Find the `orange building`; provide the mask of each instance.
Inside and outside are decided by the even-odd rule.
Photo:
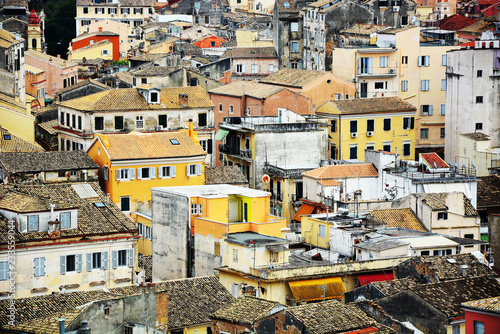
[[[120,35],[109,31],[103,31],[102,27],[99,27],[99,30],[95,32],[87,33],[81,35],[77,37],[72,40],[72,51],[106,40],[113,44],[112,56],[114,61],[118,61],[120,58]]]
[[[222,42],[225,42],[226,40],[216,36],[212,35],[208,35],[200,38],[194,41],[192,44],[201,48],[217,48],[221,47]]]
[[[32,102],[32,111],[39,111],[39,109],[45,106],[45,89],[47,81],[45,78],[45,71],[34,67],[33,66],[25,65],[25,74],[26,94],[31,96],[35,98]]]

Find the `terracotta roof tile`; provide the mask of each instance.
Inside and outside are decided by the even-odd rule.
[[[436,154],[438,153],[421,153],[420,156],[424,161],[424,162],[428,167],[432,169],[434,168],[434,163],[436,166],[436,168],[449,168],[450,166],[442,159]]]
[[[1,127],[0,128],[0,135],[3,140],[0,143],[0,152],[43,152],[44,150],[40,145],[31,143],[24,140],[12,134],[7,130]],[[7,136],[11,139],[6,140]]]
[[[362,23],[356,23],[349,28],[345,28],[340,31],[341,34],[362,35],[369,35],[373,33],[378,32],[387,28],[391,26],[385,25],[381,25]]]
[[[260,81],[262,83],[294,87],[301,88],[311,82],[312,82],[325,75],[329,73],[327,72],[307,70],[285,68],[273,73]]]
[[[384,295],[388,296],[393,295],[401,291],[409,290],[416,286],[422,284],[418,280],[412,277],[406,277],[408,278],[397,279],[385,281],[371,282],[373,283],[369,283],[374,286],[384,294]]]
[[[248,184],[248,181],[241,171],[238,166],[223,166],[219,167],[205,167],[205,185],[214,184]]]
[[[478,209],[483,209],[490,206],[500,206],[500,175],[490,175],[481,177],[479,182],[477,184],[477,205]]]
[[[239,97],[244,96],[249,96],[257,98],[266,98],[277,93],[281,91],[286,88],[275,86],[271,86],[259,83],[246,81],[241,81],[237,82],[234,82],[227,85],[216,88],[209,91],[209,93],[223,95],[235,96]]]
[[[8,173],[21,173],[32,172],[69,170],[86,169],[97,169],[99,166],[83,151],[51,151],[47,152],[30,152],[0,153],[0,163]]]
[[[166,76],[182,68],[178,66],[150,66],[143,69],[135,71],[131,73],[132,75],[137,77],[152,76]]]
[[[379,175],[373,164],[369,163],[364,163],[362,164],[352,164],[330,165],[311,170],[302,174],[304,176],[310,177],[316,179],[338,179],[346,177],[349,178],[358,177],[375,177]]]
[[[370,212],[370,216],[374,217],[382,221],[386,224],[386,227],[394,227],[407,229],[419,231],[427,231],[420,222],[419,222],[417,218],[409,208],[405,208],[401,209],[374,210]]]
[[[457,31],[463,28],[476,22],[476,20],[469,18],[459,14],[457,14],[444,18],[439,21],[439,25],[440,29],[447,30]]]
[[[269,311],[278,306],[282,306],[280,303],[249,296],[241,297],[240,298],[215,312],[211,318],[223,320],[235,323],[252,324],[266,315]]]
[[[476,132],[472,133],[468,133],[462,134],[460,135],[468,138],[471,139],[478,141],[486,141],[490,139],[491,138],[487,135],[483,133],[479,132]]]
[[[500,297],[492,297],[494,298],[489,298],[471,301],[466,302],[461,304],[463,305],[462,306],[468,309],[472,309],[476,310],[489,312],[500,313]]]
[[[78,64],[74,62],[70,61],[47,54],[32,50],[28,50],[30,51],[25,51],[25,55],[44,61],[63,68],[67,68],[75,66],[78,66]],[[29,63],[29,60],[26,60],[26,63]]]
[[[232,57],[235,58],[277,58],[277,56],[274,47],[233,47],[232,50]]]
[[[341,114],[356,114],[361,113],[384,112],[411,111],[416,111],[416,108],[412,105],[398,97],[382,97],[378,98],[355,99],[341,100],[335,100],[329,102],[339,110]]]
[[[57,93],[59,95],[66,92],[89,85],[95,85],[106,90],[108,90],[112,89],[112,88],[98,81],[91,79],[88,79],[80,81],[74,85],[58,90]]]
[[[413,196],[416,196],[425,199],[427,205],[433,210],[448,210],[446,203],[447,198],[449,193],[417,193]],[[463,200],[464,212],[466,216],[477,216],[478,214],[476,210],[473,206],[468,198],[462,192]]]
[[[140,133],[134,132],[126,134],[119,134],[97,135],[101,138],[106,138],[109,144],[106,150],[112,160],[145,159],[182,157],[205,156],[205,152],[199,144],[193,142],[187,133],[182,131],[166,132]],[[170,141],[176,139],[180,145],[175,145]]]

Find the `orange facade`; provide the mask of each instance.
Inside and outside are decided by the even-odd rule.
[[[216,36],[207,36],[207,37],[194,42],[193,44],[201,48],[217,48],[221,47],[222,42],[226,41],[225,40]]]
[[[104,35],[98,34],[100,35],[91,35],[85,38],[72,42],[72,50],[76,50],[104,40],[107,40],[112,43],[113,47],[113,61],[118,61],[120,58],[120,54],[119,50],[120,44],[119,35]]]

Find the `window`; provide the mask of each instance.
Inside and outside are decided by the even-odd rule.
[[[291,52],[299,52],[299,43],[297,42],[291,42]]]
[[[420,139],[428,139],[429,129],[427,128],[421,128],[420,131]]]
[[[358,63],[358,73],[361,74],[372,74],[373,72],[373,59],[370,57],[361,57]]]
[[[384,89],[384,82],[375,82],[374,87],[376,89]]]
[[[127,266],[127,250],[119,250],[117,253],[117,266],[121,267],[126,266]]]
[[[448,219],[448,215],[447,212],[438,212],[438,220],[446,220]]]
[[[474,333],[472,334],[485,334],[484,326],[484,322],[474,320]]]
[[[163,127],[164,129],[167,128],[167,115],[158,115],[158,125]]]
[[[202,205],[200,204],[192,204],[191,207],[191,214],[194,215],[202,215]]]
[[[441,104],[440,109],[440,115],[445,115],[445,104]]]
[[[117,14],[117,8],[108,8],[108,14]]]
[[[155,177],[155,168],[153,167],[145,167],[141,168],[138,168],[137,171],[137,178],[141,180],[148,179],[154,179]]]
[[[401,64],[403,65],[407,65],[408,63],[408,56],[402,56]]]
[[[387,152],[391,152],[391,143],[390,141],[388,142],[383,142],[383,151]]]
[[[476,103],[483,103],[483,96],[476,96]]]
[[[62,112],[60,114],[60,121],[61,125],[64,125],[65,123],[65,114],[66,113]]]
[[[144,120],[143,116],[136,116],[135,120],[135,124],[136,128],[141,129],[144,127]]]
[[[216,47],[216,42],[214,41],[209,42],[211,43],[211,47]]]
[[[134,170],[135,169],[127,168],[121,168],[123,169],[118,169],[116,172],[116,176],[117,180],[131,180],[135,179]]]
[[[414,117],[404,117],[403,120],[403,130],[414,129]]]
[[[84,14],[88,14],[88,7],[83,7],[83,12]]]
[[[322,225],[318,226],[320,227],[320,237],[325,238],[326,236],[326,226]]]
[[[442,79],[441,82],[441,90],[445,91],[446,89],[446,79]]]
[[[150,92],[150,103],[158,103],[159,101],[159,93],[157,92]]]
[[[121,14],[130,14],[130,8],[121,8]]]
[[[229,113],[232,114],[234,113],[234,109],[233,105],[229,105]]]
[[[94,117],[95,125],[95,130],[97,131],[104,130],[104,118],[102,117]]]
[[[67,79],[64,79],[63,82],[63,88],[66,88],[67,86]]]
[[[331,132],[336,132],[336,120],[331,120],[331,128],[330,126]]]
[[[103,14],[104,10],[104,8],[95,8],[95,13],[98,14]]]
[[[237,249],[233,249],[233,262],[238,262],[238,251]]]
[[[421,80],[421,91],[429,91],[429,80]]]
[[[447,65],[447,55],[445,54],[446,55],[442,55],[442,64],[440,65],[445,66]]]
[[[223,110],[223,104],[221,103],[219,103],[219,112],[221,112],[222,114]]]
[[[196,176],[201,175],[201,164],[191,164],[186,166],[186,172],[187,176]]]
[[[198,125],[199,127],[203,127],[207,126],[207,113],[199,113],[198,116]]]
[[[162,166],[158,168],[158,177],[161,178],[172,178],[176,176],[176,167],[174,166]]]
[[[477,77],[482,77],[482,70],[477,70]]]
[[[382,56],[384,57],[380,57],[380,67],[383,68],[388,67],[388,57],[386,56]]]
[[[89,20],[82,20],[81,23],[82,26],[90,25],[91,21]]]
[[[78,254],[74,255],[68,255],[64,256],[64,255],[60,257],[61,262],[60,264],[61,274],[64,274],[70,272],[81,272],[82,270],[83,258],[82,254]]]
[[[384,123],[383,127],[384,131],[390,131],[391,129],[391,119],[389,118],[384,118],[383,125]]]
[[[433,115],[433,106],[431,105],[421,105],[421,115],[424,116],[429,116]]]
[[[270,73],[274,72],[274,64],[269,64],[269,71]]]
[[[122,130],[123,128],[123,116],[115,116],[115,130]]]
[[[440,128],[440,138],[443,139],[445,138],[445,128]]]
[[[170,139],[171,144],[174,145],[180,145],[179,141],[178,140],[174,138],[175,139]]]
[[[199,143],[202,148],[206,153],[207,151],[207,140],[200,140]]]
[[[406,80],[402,80],[401,83],[401,91],[405,92],[408,91],[408,81]]]
[[[409,142],[404,142],[403,145],[403,156],[410,156],[411,154],[411,143]]]
[[[367,143],[366,145],[366,149],[369,150],[374,150],[375,148],[375,143]]]
[[[66,115],[66,124],[67,126],[71,126],[70,121],[71,116],[68,112]]]
[[[350,156],[349,159],[356,159],[358,158],[357,145],[350,145],[349,150],[350,148],[349,154],[350,152]]]
[[[33,265],[34,271],[33,273],[34,277],[38,277],[45,276],[45,257],[40,257],[38,258],[34,258]]]
[[[101,268],[102,254],[101,252],[96,252],[94,253],[87,253],[89,254],[86,256],[91,256],[91,267],[86,270],[93,269],[99,269]]]
[[[430,56],[426,55],[427,56],[419,56],[418,59],[418,66],[429,66],[430,64]]]
[[[291,22],[290,26],[291,28],[291,32],[297,32],[298,30],[298,22]]]
[[[408,25],[408,16],[402,16],[401,19],[401,25],[404,26]]]
[[[252,72],[253,74],[257,74],[258,72],[258,65],[256,64],[252,64],[251,69],[252,67]]]
[[[28,227],[28,232],[38,231],[39,229],[39,216],[37,215],[28,215],[27,219]]]
[[[107,166],[102,166],[101,171],[101,177],[105,180],[109,180],[109,170]]]
[[[237,64],[236,67],[236,72],[239,73],[243,73],[245,72],[245,68],[244,65],[240,64]]]
[[[120,198],[121,210],[124,211],[130,211],[130,197],[126,196],[128,197],[122,197]]]
[[[450,334],[460,334],[460,325],[452,325],[452,333]]]
[[[10,268],[9,261],[0,261],[0,281],[7,280],[10,278]]]
[[[474,234],[464,234],[464,238],[473,239],[474,239]]]
[[[429,256],[430,255],[430,251],[426,250],[428,251],[421,251],[420,255],[421,254],[423,256]]]
[[[483,130],[483,123],[476,123],[475,126],[475,130]]]
[[[367,122],[367,131],[374,131],[374,120],[372,119],[368,119]]]
[[[351,120],[350,123],[350,133],[356,133],[357,131],[357,120]]]
[[[134,14],[141,14],[143,13],[143,9],[141,8],[134,8]]]
[[[61,214],[60,212],[59,218],[61,226],[61,229],[67,228],[71,228],[71,213],[69,212],[62,212]]]

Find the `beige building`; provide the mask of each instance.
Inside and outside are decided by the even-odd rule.
[[[465,133],[460,135],[459,140],[459,147],[458,152],[461,152],[461,156],[456,158],[456,162],[460,167],[463,163],[468,167],[474,167],[478,177],[490,175],[490,168],[496,168],[500,167],[499,162],[500,151],[499,148],[492,147],[491,141],[490,137],[480,132],[475,132],[473,133]]]
[[[133,28],[128,24],[114,20],[108,19],[102,19],[104,20],[92,21],[88,26],[88,32],[96,32],[100,30],[111,32],[119,35],[120,47],[120,58],[123,58],[127,56],[127,51],[136,46],[140,43],[140,40],[131,37]]]
[[[416,135],[416,153],[427,152],[444,153],[445,123],[445,107],[447,51],[460,48],[458,46],[446,45],[448,41],[443,41],[445,45],[440,43],[434,44],[421,42],[420,28],[415,26],[408,26],[403,28],[391,28],[379,31],[376,37],[376,46],[359,48],[354,47],[334,48],[333,53],[333,73],[341,78],[355,82],[359,98],[369,98],[387,96],[397,96],[416,107],[417,113],[415,121]]]

